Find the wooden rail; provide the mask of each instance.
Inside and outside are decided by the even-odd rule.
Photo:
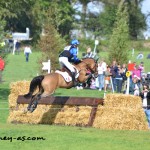
[[[41,98],[38,103],[38,104],[45,105],[67,105],[84,106],[92,106],[92,110],[91,111],[89,120],[87,126],[92,126],[96,115],[98,105],[103,105],[103,100],[104,102],[103,98],[97,98],[81,97],[75,97],[59,96],[49,96],[47,97]],[[31,99],[26,99],[23,95],[19,95],[17,100],[17,104],[29,104],[30,100]]]

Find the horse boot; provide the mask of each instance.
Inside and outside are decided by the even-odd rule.
[[[71,72],[72,81],[73,83],[73,87],[76,87],[78,83],[75,78],[75,72]]]

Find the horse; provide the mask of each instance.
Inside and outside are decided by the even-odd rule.
[[[73,87],[73,81],[67,82],[66,81],[62,75],[56,72],[54,72],[49,74],[37,76],[32,79],[30,83],[29,92],[23,96],[26,98],[30,98],[31,100],[27,108],[27,111],[33,112],[36,108],[38,104],[38,101],[43,97],[49,96],[53,94],[57,88],[65,88],[69,89],[69,88]],[[96,60],[92,58],[85,58],[78,64],[74,64],[72,65],[76,68],[78,72],[77,73],[78,75],[77,80],[79,83],[83,83],[87,81],[92,75],[95,77],[98,75],[97,72],[98,65],[97,63],[98,59]],[[33,94],[37,87],[39,88],[39,90],[34,96]],[[88,71],[90,70],[91,73],[89,74],[87,74],[87,70]]]

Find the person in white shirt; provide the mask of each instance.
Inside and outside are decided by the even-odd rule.
[[[24,54],[26,58],[26,62],[30,61],[29,60],[29,54],[33,53],[32,52],[30,46],[27,45],[24,49]]]
[[[101,89],[104,88],[104,79],[107,66],[104,60],[101,60],[98,65],[98,75],[99,87],[99,91],[103,90]]]

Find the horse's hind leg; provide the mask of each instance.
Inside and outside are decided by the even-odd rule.
[[[28,108],[28,111],[32,112],[37,108],[38,102],[41,98],[41,93],[40,93],[36,95],[31,99],[30,105],[29,103],[27,110]]]
[[[32,105],[32,102],[33,104],[35,97],[36,99],[36,95],[35,95],[33,96],[32,96],[31,100],[28,105],[27,109],[29,112]]]

